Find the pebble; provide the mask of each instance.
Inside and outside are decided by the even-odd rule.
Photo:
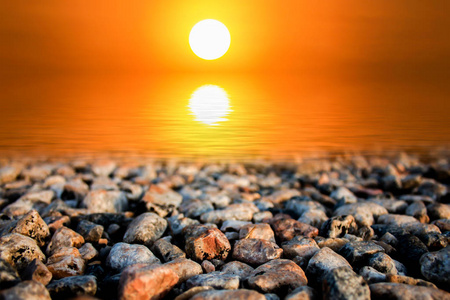
[[[166,262],[174,260],[178,258],[185,258],[186,256],[185,252],[175,245],[171,244],[169,240],[165,238],[161,238],[156,241],[153,245],[151,249],[157,256],[162,258],[164,262]]]
[[[136,243],[143,244],[147,246],[151,246],[157,239],[161,238],[167,227],[167,221],[158,215],[150,212],[142,214],[136,218],[130,223],[124,236],[123,241],[127,243]]]
[[[145,204],[148,211],[154,212],[160,216],[164,217],[171,213],[181,204],[182,200],[182,196],[178,193],[172,190],[165,185],[159,184],[161,185],[151,185],[145,194],[142,200]]]
[[[19,283],[20,283],[21,279],[17,271],[11,264],[6,261],[2,259],[0,259],[0,290],[2,290],[13,286]]]
[[[314,227],[304,223],[302,223],[293,219],[280,219],[272,222],[271,221],[271,225],[274,231],[276,236],[281,242],[288,241],[295,237],[295,236],[300,235],[313,238],[318,235],[319,231],[318,229]]]
[[[82,257],[85,261],[89,261],[97,257],[99,253],[98,252],[96,248],[90,243],[86,243],[81,247],[80,246],[79,251]]]
[[[183,231],[185,234],[185,250],[188,257],[198,261],[202,261],[206,259],[210,260],[215,258],[225,260],[227,257],[231,249],[231,245],[225,235],[217,228],[209,228],[202,225],[193,225],[186,227]]]
[[[74,276],[83,274],[86,266],[85,261],[82,257],[78,249],[74,247],[65,247],[59,248],[47,259],[46,265],[49,271],[53,274],[53,278],[58,279],[66,277]]]
[[[260,224],[247,224],[239,228],[239,239],[260,239],[269,241],[275,243],[275,236],[273,231],[269,224],[262,223]]]
[[[104,231],[104,227],[102,226],[86,220],[81,220],[78,224],[77,228],[77,232],[81,235],[82,235],[85,241],[87,242],[94,243],[98,242],[100,238],[101,238]]]
[[[119,300],[157,299],[161,299],[178,283],[179,277],[172,269],[163,265],[153,264],[135,264],[125,268],[122,272],[120,278],[118,296]]]
[[[42,261],[46,258],[44,254],[40,249],[35,240],[29,237],[17,233],[13,233],[4,236],[0,238],[0,259],[4,260],[16,268],[19,272],[23,270],[35,259]]]
[[[35,240],[37,244],[41,247],[45,245],[46,240],[50,233],[49,229],[47,225],[36,210],[31,210],[18,220],[12,222],[1,231],[1,236],[11,233],[16,233],[24,235],[29,237]]]
[[[25,280],[33,280],[37,282],[39,282],[45,286],[51,281],[53,276],[52,274],[45,265],[40,260],[36,259],[34,259],[26,268],[23,272],[21,277]]]
[[[346,244],[340,249],[338,253],[344,257],[351,265],[363,263],[365,259],[374,254],[380,252],[384,252],[384,248],[371,241],[353,241],[355,242],[350,242]]]
[[[86,207],[89,213],[117,213],[125,211],[127,209],[128,203],[127,199],[124,193],[119,191],[95,190],[90,192],[89,192],[82,202],[83,207]]]
[[[178,283],[184,282],[190,278],[197,275],[201,274],[203,270],[202,269],[201,265],[189,259],[183,258],[179,258],[165,264],[165,266],[173,270],[177,275],[179,279]]]
[[[135,264],[151,264],[160,262],[158,258],[144,245],[121,243],[117,243],[112,247],[106,260],[106,266],[114,270],[119,271],[123,269],[128,266]]]
[[[346,267],[352,270],[352,267],[346,259],[327,247],[324,247],[317,252],[309,261],[307,267],[306,272],[310,278],[315,280],[318,283],[322,282],[323,276],[329,273],[334,269],[340,267]]]
[[[214,264],[207,260],[204,260],[201,264],[202,268],[205,274],[206,273],[211,273],[215,271],[216,271],[215,268]]]
[[[441,300],[446,300],[450,299],[450,293],[434,288],[422,286],[417,286],[405,284],[398,283],[394,283],[380,282],[380,283],[369,284],[372,299],[393,299],[412,300],[420,298],[420,299]]]
[[[191,288],[178,296],[173,300],[188,300],[190,299],[197,294],[201,293],[201,292],[214,290],[215,289],[209,286],[198,286]]]
[[[322,224],[320,231],[321,236],[326,237],[333,238],[342,237],[348,233],[353,234],[357,232],[358,227],[353,216],[351,215],[344,215],[342,216],[337,216],[330,218]]]
[[[290,260],[282,259],[276,259],[268,262],[260,266],[250,273],[247,279],[248,285],[252,288],[264,293],[277,293],[286,294],[298,287],[301,286],[307,285],[308,280],[303,270],[296,264]]]
[[[204,213],[200,216],[200,220],[204,223],[220,224],[228,220],[247,221],[251,221],[254,213],[258,212],[260,210],[252,203],[240,203],[238,204],[232,204],[228,206],[224,209],[216,210]]]
[[[223,273],[227,273],[237,275],[242,280],[244,280],[253,272],[254,268],[242,262],[236,261],[232,261],[227,263],[222,266],[221,271]]]
[[[186,285],[188,289],[196,286],[210,286],[216,289],[228,289],[226,290],[234,289],[238,289],[240,281],[239,276],[229,273],[223,273],[216,271],[209,273],[196,275],[190,278],[186,281]]]
[[[233,259],[241,261],[248,264],[257,266],[265,263],[271,260],[280,258],[283,252],[283,250],[275,243],[268,240],[250,238],[240,240],[235,243],[232,255]]]
[[[318,299],[318,297],[316,291],[312,288],[308,286],[301,286],[295,289],[284,298],[286,300],[311,300]]]
[[[21,171],[21,167],[17,165],[8,165],[10,166],[5,166],[1,168],[0,169],[0,184],[4,184],[6,183],[13,182],[17,178]]]
[[[74,247],[78,248],[82,246],[85,242],[84,237],[79,234],[71,229],[63,226],[56,231],[53,235],[51,240],[47,247],[46,251],[47,255],[51,255],[55,252],[62,248],[67,247]]]
[[[320,249],[315,240],[311,238],[302,236],[296,236],[289,241],[287,241],[282,243],[283,255],[284,257],[292,259],[298,256],[303,258],[305,261],[309,261],[310,258],[320,250]]]
[[[73,276],[64,278],[57,280],[52,281],[47,287],[48,290],[52,298],[62,299],[74,297],[79,296],[94,296],[97,291],[97,278],[92,275],[84,275],[82,276]]]
[[[450,284],[450,248],[447,247],[443,249],[435,252],[426,253],[421,257],[419,262],[422,275],[428,280],[433,282],[440,286],[449,288]]]
[[[197,294],[190,299],[193,300],[232,300],[236,299],[259,300],[266,300],[266,297],[264,295],[252,290],[242,289],[234,290],[210,291],[204,291]]]
[[[359,226],[370,226],[374,224],[376,219],[379,219],[380,216],[388,214],[388,211],[383,207],[375,203],[367,202],[357,203],[347,204],[336,209],[333,214],[335,216],[341,216],[352,215]]]
[[[371,300],[369,286],[366,282],[363,277],[357,274],[352,270],[346,267],[339,267],[333,269],[323,277],[323,299],[364,299]]]
[[[0,299],[5,300],[51,300],[49,292],[43,284],[32,280],[28,280],[19,283],[13,287],[0,291]]]

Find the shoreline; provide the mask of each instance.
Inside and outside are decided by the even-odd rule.
[[[430,154],[424,163],[421,156],[400,153],[372,156],[341,154],[334,157],[302,158],[283,163],[272,160],[223,161],[219,162],[133,157],[44,158],[4,157],[0,160],[0,260],[3,266],[0,271],[9,275],[0,281],[0,295],[4,297],[28,297],[37,289],[44,299],[63,299],[85,295],[100,299],[212,299],[233,299],[239,297],[255,299],[328,299],[360,295],[361,299],[426,294],[436,298],[450,298],[448,287],[450,271],[446,266],[450,253],[450,168],[449,155],[439,154]]]

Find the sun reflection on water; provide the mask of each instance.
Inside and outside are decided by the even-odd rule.
[[[219,122],[227,121],[226,116],[233,110],[231,110],[229,98],[227,92],[222,88],[216,85],[207,84],[200,87],[193,92],[189,101],[188,107],[191,113],[195,118],[195,120],[210,126],[217,126]]]

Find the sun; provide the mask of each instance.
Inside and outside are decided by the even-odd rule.
[[[230,46],[231,38],[230,34],[226,26],[219,21],[212,19],[206,19],[195,24],[191,30],[189,37],[189,43],[192,50],[198,57],[207,60],[213,60],[222,57],[228,50]]]

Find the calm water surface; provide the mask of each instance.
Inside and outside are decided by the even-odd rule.
[[[260,76],[240,75],[186,74],[142,77],[64,76],[25,80],[4,80],[1,85],[0,108],[0,154],[48,154],[52,155],[95,154],[135,155],[192,159],[201,158],[226,158],[241,159],[262,158],[281,159],[330,153],[351,152],[373,153],[403,151],[424,152],[438,149],[448,151],[450,146],[449,89],[432,83],[404,84],[394,81],[311,78],[307,76],[292,76],[274,75]]]

